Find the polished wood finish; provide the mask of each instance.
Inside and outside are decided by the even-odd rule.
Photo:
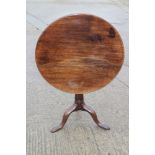
[[[49,25],[47,29],[43,32],[38,41],[36,49],[36,62],[39,70],[42,75],[50,84],[59,89],[66,92],[77,94],[81,94],[91,92],[103,87],[107,84],[116,76],[120,69],[122,65],[124,57],[124,50],[122,41],[119,34],[115,28],[110,24],[106,21],[98,17],[91,15],[80,14],[78,15],[72,15],[64,17]]]
[[[75,102],[71,107],[66,110],[64,114],[61,122],[59,126],[58,124],[58,126],[53,128],[51,131],[53,133],[57,131],[58,131],[63,128],[69,116],[72,112],[77,111],[79,110],[88,112],[91,116],[96,124],[101,128],[106,130],[110,130],[110,127],[104,123],[101,123],[98,119],[96,113],[92,108],[85,104],[83,94],[76,94],[75,97]]]
[[[63,91],[76,94],[75,97],[75,103],[71,107],[67,109],[59,126],[52,129],[51,132],[55,132],[63,128],[69,116],[72,112],[80,110],[88,112],[91,116],[96,124],[103,129],[108,130],[110,129],[106,124],[99,121],[95,112],[92,108],[88,106],[84,103],[83,94],[93,91],[105,86],[107,84],[116,76],[120,69],[122,65],[124,57],[124,50],[122,41],[119,34],[115,28],[110,24],[106,21],[98,17],[91,15],[80,14],[78,15],[72,15],[64,17],[49,25],[47,29],[43,32],[38,41],[36,48],[36,62],[39,70],[42,75],[50,84],[59,89]]]

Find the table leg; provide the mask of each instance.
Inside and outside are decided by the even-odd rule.
[[[91,116],[96,124],[101,128],[106,130],[110,130],[110,127],[104,123],[102,123],[98,120],[96,112],[90,107],[84,103],[84,99],[83,94],[76,94],[75,97],[75,103],[70,107],[66,110],[64,114],[61,122],[59,126],[58,124],[58,126],[53,128],[51,131],[53,133],[60,130],[61,129],[62,129],[67,121],[68,118],[72,112],[77,111],[79,110],[88,112]]]
[[[78,105],[74,104],[66,110],[63,116],[61,123],[56,127],[52,128],[51,132],[53,133],[63,128],[70,114],[74,111],[75,111],[75,110],[77,106]]]
[[[96,112],[89,106],[85,104],[83,104],[83,110],[89,113],[93,119],[96,124],[101,128],[105,129],[106,130],[110,130],[110,127],[104,123],[102,123],[98,120]]]

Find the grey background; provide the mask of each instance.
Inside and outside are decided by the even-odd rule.
[[[56,0],[51,0],[47,1],[39,0],[27,0],[27,43],[27,155],[128,155],[128,72],[129,68],[128,57],[128,0]],[[88,114],[80,111],[72,114],[69,119],[63,130],[60,131],[53,134],[49,132],[51,127],[59,124],[65,109],[69,106],[73,104],[74,99],[74,95],[63,92],[56,89],[47,83],[41,76],[35,64],[35,48],[38,38],[43,30],[52,22],[58,18],[73,13],[87,13],[96,15],[105,19],[115,26],[122,36],[125,48],[125,60],[121,70],[115,79],[108,85],[102,89],[85,95],[85,101],[88,105],[92,106],[97,113],[100,120],[104,120],[111,127],[111,131],[106,131],[99,128],[96,125]]]

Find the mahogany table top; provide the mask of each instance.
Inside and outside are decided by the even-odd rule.
[[[77,94],[81,94],[91,92],[99,89],[103,87],[111,81],[112,81],[119,71],[122,65],[124,57],[124,49],[122,41],[120,36],[117,30],[110,24],[106,21],[98,17],[92,15],[80,14],[62,17],[47,27],[40,37],[37,44],[36,49],[36,60],[37,66],[39,70],[42,75],[50,84],[59,89],[66,92]]]

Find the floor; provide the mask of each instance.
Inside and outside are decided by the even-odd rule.
[[[77,0],[79,1],[73,0],[27,0],[27,68],[27,155],[128,155],[128,88],[128,76],[129,72],[128,51],[129,51],[128,44],[128,0]],[[34,58],[37,39],[45,28],[53,21],[62,16],[74,13],[80,13],[78,12],[93,14],[101,17],[105,19],[115,26],[120,33],[124,42],[125,52],[125,60],[122,69],[116,78],[108,85],[104,88],[92,93],[86,94],[85,97],[85,101],[88,105],[92,106],[97,113],[100,120],[104,120],[111,128],[111,130],[107,131],[101,129],[95,125],[88,113],[79,111],[72,114],[69,119],[63,130],[55,133],[51,133],[49,132],[51,128],[59,124],[65,109],[69,106],[73,104],[74,99],[74,95],[62,92],[49,85],[41,76],[37,69]]]

